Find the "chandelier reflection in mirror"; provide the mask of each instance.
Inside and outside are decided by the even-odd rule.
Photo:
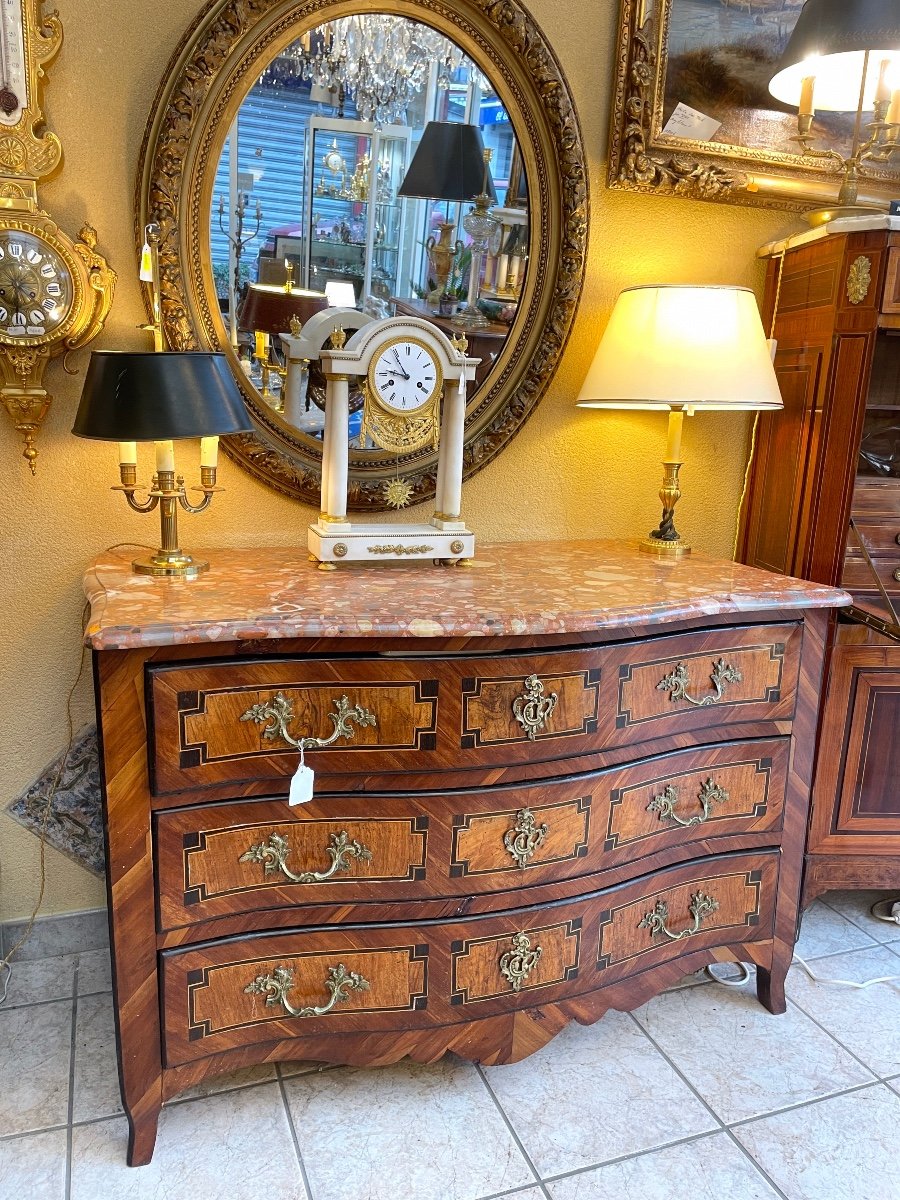
[[[342,18],[325,23],[287,48],[265,71],[259,82],[273,86],[303,80],[337,95],[340,103],[349,92],[361,119],[381,125],[403,122],[412,100],[427,85],[433,62],[437,64],[436,88],[448,91],[455,72],[463,65],[481,82],[477,69],[458,46],[431,27],[392,14],[366,13]]]

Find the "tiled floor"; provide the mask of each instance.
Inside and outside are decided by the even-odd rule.
[[[118,1100],[108,963],[104,952],[17,964],[0,1023],[0,1200],[376,1200],[473,1200],[501,1196],[522,1200],[895,1200],[900,1196],[900,985],[855,990],[816,984],[796,965],[788,981],[789,1012],[776,1019],[760,1008],[749,988],[731,990],[692,979],[632,1014],[610,1013],[593,1027],[571,1026],[541,1052],[521,1064],[483,1069],[451,1057],[429,1067],[407,1063],[383,1070],[310,1069],[302,1064],[252,1068],[214,1081],[165,1107],[152,1166],[125,1168],[126,1127]],[[822,976],[860,981],[900,973],[900,926],[878,923],[867,914],[873,894],[832,893],[807,912],[797,952]]]

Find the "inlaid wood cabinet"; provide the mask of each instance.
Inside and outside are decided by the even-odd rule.
[[[450,1051],[484,1063],[515,1062],[542,1046],[569,1021],[594,1022],[608,1008],[632,1008],[694,969],[722,959],[756,965],[759,998],[779,1013],[797,924],[800,873],[827,610],[770,604],[761,590],[741,613],[730,589],[703,616],[696,585],[687,604],[655,628],[638,620],[616,627],[608,610],[591,633],[211,641],[126,648],[94,651],[102,744],[116,1006],[123,1095],[131,1128],[130,1163],[150,1160],[161,1102],[216,1072],[287,1058],[374,1065],[409,1056],[426,1063]],[[291,807],[287,792],[306,738],[305,761],[317,771],[313,800]],[[672,594],[671,564],[647,563],[659,587]],[[674,567],[685,579],[700,565]]]
[[[766,308],[778,342],[776,367],[785,404],[784,412],[760,415],[757,449],[744,517],[741,559],[747,563],[846,588],[855,602],[832,623],[823,716],[818,748],[804,890],[806,903],[830,888],[900,888],[900,628],[895,613],[900,610],[900,219],[876,218],[868,230],[859,222],[833,222],[826,231],[803,235],[775,249],[768,268]]]

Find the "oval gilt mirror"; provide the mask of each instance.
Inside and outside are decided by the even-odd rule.
[[[226,439],[225,452],[265,483],[311,504],[319,503],[325,387],[303,330],[330,326],[318,313],[334,309],[334,327],[395,313],[424,317],[452,336],[466,334],[470,355],[482,359],[467,406],[464,472],[468,476],[498,453],[529,417],[554,373],[574,316],[584,273],[587,209],[581,134],[571,98],[555,57],[527,11],[512,0],[318,0],[309,2],[213,0],[189,30],[167,69],[148,125],[142,153],[137,222],[140,243],[150,222],[159,226],[162,324],[170,348],[222,349],[228,356],[255,423],[255,432]],[[386,509],[397,492],[385,485],[402,477],[405,502],[414,504],[434,496],[437,456],[432,446],[398,455],[379,448],[360,430],[358,416],[351,423],[349,506],[353,511]]]

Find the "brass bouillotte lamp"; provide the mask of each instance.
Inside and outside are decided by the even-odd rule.
[[[676,557],[690,552],[691,546],[675,529],[674,510],[681,495],[679,483],[683,418],[699,410],[739,411],[783,408],[783,403],[754,294],[748,288],[674,285],[633,287],[621,293],[576,403],[584,408],[669,410],[669,426],[660,499],[664,509],[659,526],[639,545],[642,551]]]
[[[148,560],[133,563],[136,573],[192,579],[209,568],[209,563],[195,560],[178,547],[177,516],[179,507],[192,514],[204,511],[220,488],[216,485],[218,436],[253,430],[242,398],[224,354],[201,352],[92,352],[73,432],[76,436],[119,442],[120,484],[115,490],[122,490],[131,509],[143,513],[160,510],[161,548]],[[174,440],[200,437],[200,497],[198,503],[189,502],[183,477],[176,474]],[[156,468],[145,500],[137,501],[137,442],[155,442]]]

